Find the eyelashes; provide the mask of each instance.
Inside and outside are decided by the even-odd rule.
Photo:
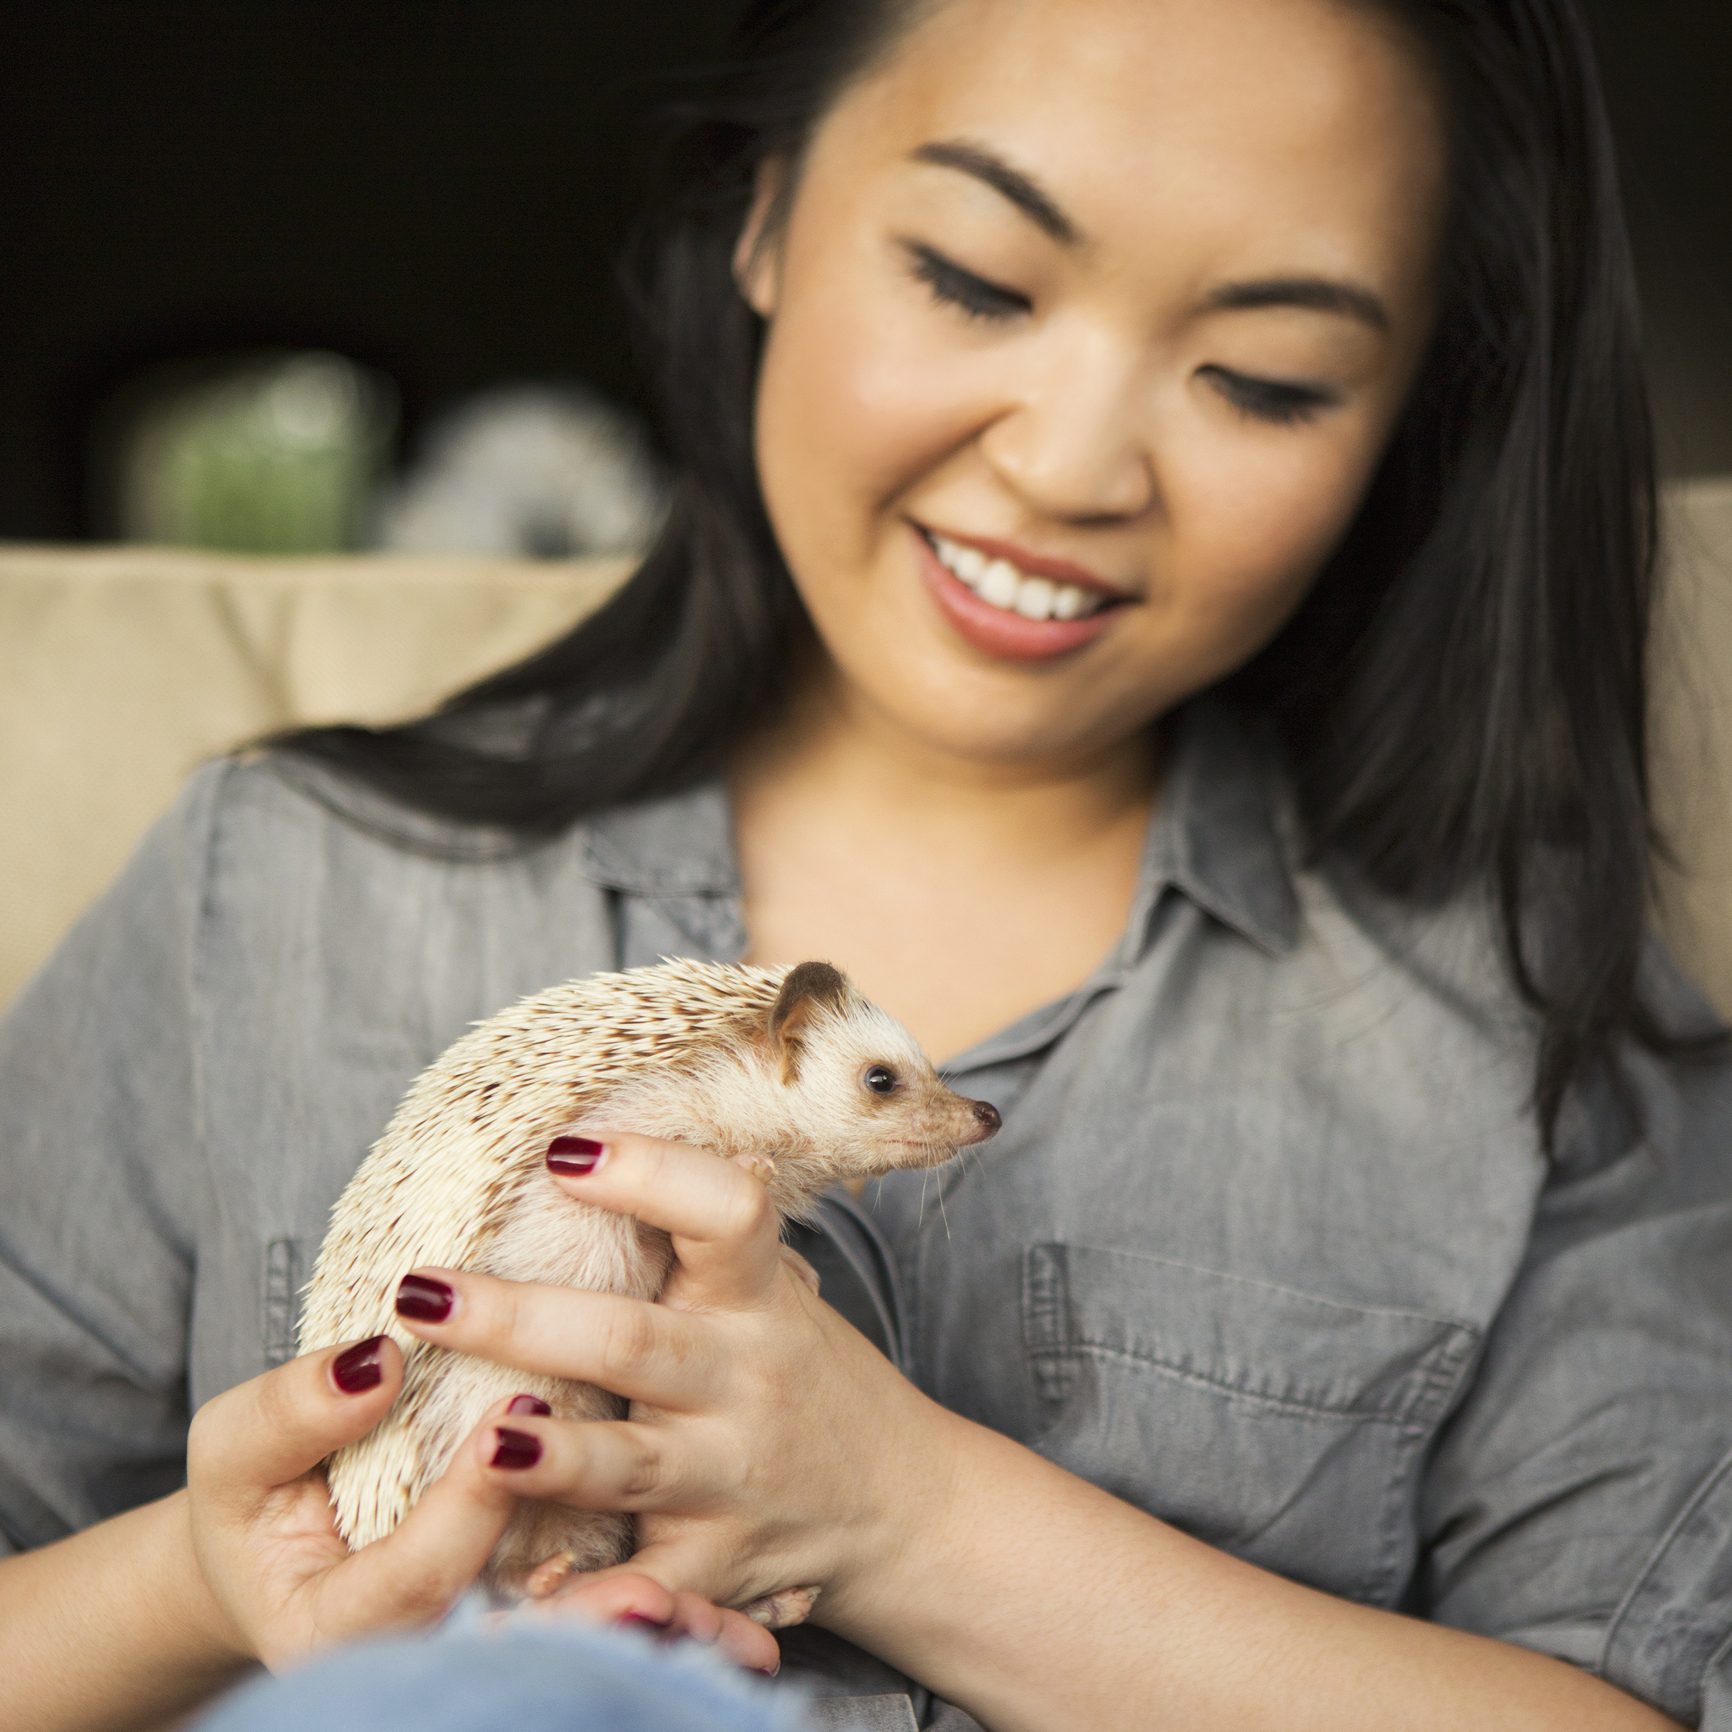
[[[913,276],[927,286],[935,302],[959,312],[969,323],[999,323],[1032,309],[1027,298],[989,283],[960,268],[926,245],[907,242]],[[1246,377],[1214,365],[1203,369],[1219,381],[1222,398],[1244,417],[1281,425],[1309,422],[1337,401],[1332,395],[1310,389]]]
[[[1306,389],[1253,379],[1211,366],[1203,369],[1220,381],[1225,400],[1240,412],[1268,422],[1286,424],[1312,421],[1335,401],[1332,397]]]
[[[1030,304],[1024,297],[996,287],[955,266],[927,246],[916,245],[911,248],[914,275],[929,286],[937,302],[957,307],[971,320],[998,320],[1029,309]]]

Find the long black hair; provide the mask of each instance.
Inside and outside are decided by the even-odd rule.
[[[1677,865],[1649,805],[1646,671],[1657,553],[1656,454],[1640,348],[1637,296],[1611,137],[1592,48],[1574,0],[1362,0],[1404,27],[1445,93],[1452,169],[1443,300],[1432,347],[1355,522],[1283,632],[1216,688],[1229,701],[1271,716],[1289,762],[1311,862],[1332,849],[1387,895],[1424,904],[1465,892],[1491,897],[1511,978],[1540,1027],[1532,1102],[1546,1155],[1555,1159],[1559,1110],[1575,1082],[1603,1073],[1632,1108],[1616,1047],[1625,1030],[1653,1050],[1687,1058],[1725,1053],[1729,1030],[1667,1031],[1638,986],[1655,854]],[[323,761],[413,809],[503,829],[526,846],[603,807],[678,790],[722,767],[734,742],[776,710],[811,629],[764,510],[753,459],[752,408],[762,328],[732,277],[732,255],[764,160],[789,165],[759,241],[773,246],[797,189],[806,145],[833,101],[897,42],[934,0],[749,0],[728,54],[665,107],[649,195],[617,266],[673,482],[663,525],[635,572],[567,635],[404,725],[291,729],[253,743]]]

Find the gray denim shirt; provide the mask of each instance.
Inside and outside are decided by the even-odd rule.
[[[1633,1059],[1650,1124],[1636,1141],[1605,1097],[1572,1096],[1563,1126],[1568,1165],[1548,1176],[1527,1099],[1535,1031],[1504,978],[1487,909],[1463,901],[1422,917],[1375,894],[1342,862],[1300,869],[1290,791],[1266,730],[1207,694],[1176,711],[1173,764],[1147,836],[1139,889],[1122,937],[1084,985],[941,1061],[959,1089],[998,1104],[1005,1128],[979,1157],[833,1194],[823,1232],[802,1238],[835,1302],[935,1398],[1202,1540],[1324,1591],[1523,1644],[1590,1669],[1688,1723],[1732,1731],[1732,1072]],[[0,1544],[37,1546],[181,1484],[189,1411],[292,1353],[297,1303],[334,1200],[415,1075],[473,1021],[558,980],[677,954],[736,961],[746,944],[727,794],[721,780],[607,812],[527,851],[400,810],[304,764],[267,757],[204,764],[0,1024],[0,1373]],[[970,1728],[970,1717],[823,1631],[784,1632],[785,1676],[818,1679],[838,1726]],[[1675,1016],[1712,1020],[1699,991],[1651,938],[1643,977]]]

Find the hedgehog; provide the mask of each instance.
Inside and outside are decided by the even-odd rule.
[[[997,1109],[947,1089],[910,1033],[822,960],[775,968],[662,957],[657,965],[580,977],[527,997],[470,1027],[412,1082],[382,1134],[338,1198],[303,1301],[299,1351],[390,1333],[405,1355],[405,1385],[377,1427],[324,1463],[338,1532],[352,1550],[392,1532],[492,1405],[519,1391],[541,1396],[557,1416],[581,1421],[624,1417],[625,1400],[596,1386],[536,1375],[428,1344],[402,1330],[393,1302],[401,1275],[424,1264],[655,1299],[673,1259],[666,1232],[572,1197],[548,1179],[543,1156],[555,1135],[603,1124],[704,1148],[757,1172],[783,1220],[812,1221],[821,1192],[839,1181],[940,1165],[999,1130]],[[623,1562],[633,1551],[632,1516],[524,1499],[479,1579],[495,1607],[551,1595],[570,1574]],[[789,1588],[743,1608],[770,1629],[802,1621],[817,1589]]]

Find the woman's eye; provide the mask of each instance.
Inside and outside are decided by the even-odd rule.
[[[959,268],[929,247],[910,243],[913,275],[929,286],[935,301],[956,307],[970,320],[1001,321],[1029,309],[1030,304],[1025,297],[995,286]]]
[[[1248,378],[1217,367],[1203,369],[1221,381],[1221,394],[1233,408],[1246,417],[1276,424],[1288,424],[1311,421],[1338,400],[1333,395],[1313,389]]]
[[[886,1094],[893,1092],[897,1084],[896,1072],[883,1065],[874,1065],[867,1068],[863,1075],[864,1084],[875,1093]]]
[[[1030,309],[1031,303],[1023,296],[994,285],[958,267],[927,245],[909,242],[913,274],[928,286],[936,302],[957,308],[970,321],[1002,322]],[[1216,367],[1204,369],[1220,380],[1222,397],[1241,415],[1267,423],[1290,424],[1309,422],[1338,400],[1331,394],[1309,388],[1250,378]]]

